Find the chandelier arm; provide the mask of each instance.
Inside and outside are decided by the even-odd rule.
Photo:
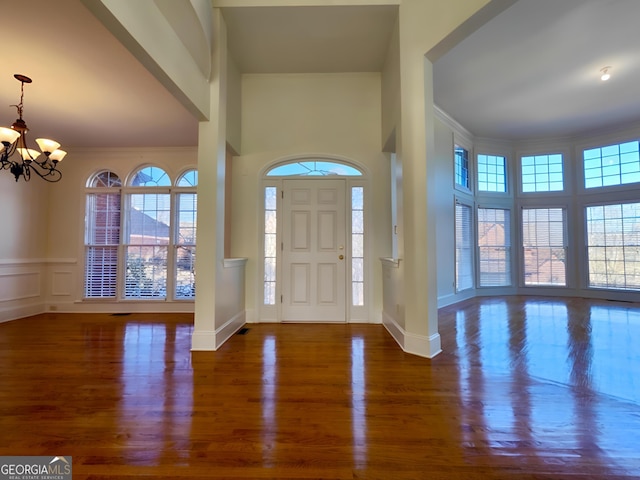
[[[2,153],[2,158],[6,160],[13,155],[16,151],[17,146],[17,142],[14,142],[14,143],[6,147],[5,148]]]
[[[5,159],[4,155],[0,160],[0,169],[6,170],[11,168],[12,166],[15,162]]]
[[[62,173],[54,167],[48,167],[43,165],[38,162],[33,162],[29,165],[25,165],[25,179],[28,180],[30,176],[30,172],[36,173],[39,177],[48,182],[53,183],[60,181],[62,177]],[[47,171],[44,172],[39,171],[41,168]]]

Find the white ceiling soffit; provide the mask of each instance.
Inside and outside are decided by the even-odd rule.
[[[640,14],[640,0],[520,0],[511,7],[493,19],[434,63],[434,97],[437,105],[476,136],[505,139],[526,139],[569,136],[640,121],[640,36],[637,31]],[[605,83],[600,80],[600,69],[611,65],[611,79]]]
[[[341,6],[259,7],[223,8],[222,12],[227,25],[229,49],[241,73],[320,73],[343,72],[380,72],[382,68],[398,11],[397,5],[369,5],[365,6]]]
[[[173,29],[178,37],[192,57],[205,78],[210,78],[211,70],[211,32],[204,30],[208,27],[211,28],[211,25],[203,23],[198,17],[198,13],[191,4],[186,9],[182,2],[177,2],[174,0],[155,0],[155,4],[162,13]],[[211,13],[209,10],[208,15],[210,21]]]

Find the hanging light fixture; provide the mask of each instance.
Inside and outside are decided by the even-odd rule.
[[[16,107],[19,117],[10,128],[0,127],[0,169],[8,170],[14,175],[17,183],[21,175],[28,182],[32,171],[48,182],[56,182],[60,180],[62,175],[60,171],[56,169],[57,165],[66,155],[65,151],[59,150],[60,144],[53,140],[42,138],[35,139],[41,151],[27,148],[26,134],[29,130],[23,118],[24,83],[33,83],[29,77],[19,74],[13,75],[21,84],[20,104],[10,106]],[[12,158],[17,151],[16,159]]]

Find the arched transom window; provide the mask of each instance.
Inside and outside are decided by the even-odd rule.
[[[267,176],[349,176],[362,176],[362,172],[352,166],[346,164],[324,160],[301,160],[278,165],[268,171]]]

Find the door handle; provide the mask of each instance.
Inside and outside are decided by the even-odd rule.
[[[339,255],[339,259],[342,260],[344,259],[344,255]]]

